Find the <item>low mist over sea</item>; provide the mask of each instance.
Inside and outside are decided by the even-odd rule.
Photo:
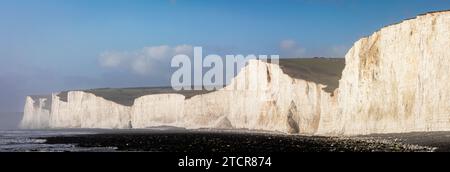
[[[0,130],[8,130],[17,129],[23,114],[23,112],[0,112]]]

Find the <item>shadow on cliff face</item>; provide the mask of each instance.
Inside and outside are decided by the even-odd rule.
[[[303,59],[280,59],[279,63],[284,73],[288,75],[293,78],[300,79],[317,83],[328,86],[323,89],[323,90],[329,93],[333,93],[335,89],[337,89],[339,85],[339,81],[341,78],[343,70],[345,66],[345,58],[305,58]]]

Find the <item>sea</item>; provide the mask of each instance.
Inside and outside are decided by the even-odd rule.
[[[0,130],[0,152],[108,152],[115,151],[116,148],[112,148],[98,147],[88,148],[78,147],[72,144],[45,144],[46,140],[41,138],[45,137],[68,136],[72,135],[95,134],[99,132],[95,130],[56,130]]]

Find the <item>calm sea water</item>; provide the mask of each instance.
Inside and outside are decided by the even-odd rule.
[[[4,130],[0,132],[0,152],[63,152],[68,151],[75,152],[79,151],[82,152],[91,152],[96,151],[100,152],[107,151],[114,151],[116,148],[81,148],[74,145],[68,144],[45,144],[45,139],[40,139],[41,137],[64,136],[72,135],[89,134],[94,134],[98,132],[94,131],[75,131],[53,130]]]

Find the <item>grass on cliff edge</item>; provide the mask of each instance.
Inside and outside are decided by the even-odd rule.
[[[301,79],[322,84],[327,86],[324,91],[331,93],[338,87],[339,81],[340,78],[345,65],[345,59],[341,58],[304,58],[298,59],[280,59],[280,65],[285,73],[294,78]],[[205,90],[197,91],[193,90],[189,91],[184,90],[180,91],[175,91],[170,87],[141,87],[137,88],[103,88],[84,90],[83,91],[94,94],[98,96],[125,106],[132,106],[135,99],[147,95],[156,94],[179,93],[189,98],[193,96],[210,92]],[[59,93],[60,100],[67,101],[67,91]]]
[[[200,91],[194,90],[186,90],[176,91],[169,87],[139,87],[137,88],[99,88],[95,89],[83,90],[85,92],[95,94],[95,95],[122,105],[129,106],[133,105],[135,99],[147,95],[158,94],[162,94],[175,93],[183,95],[187,98],[193,97],[193,96],[210,92],[211,91],[201,90]],[[64,91],[59,94],[60,100],[67,102],[67,95],[68,91]]]

